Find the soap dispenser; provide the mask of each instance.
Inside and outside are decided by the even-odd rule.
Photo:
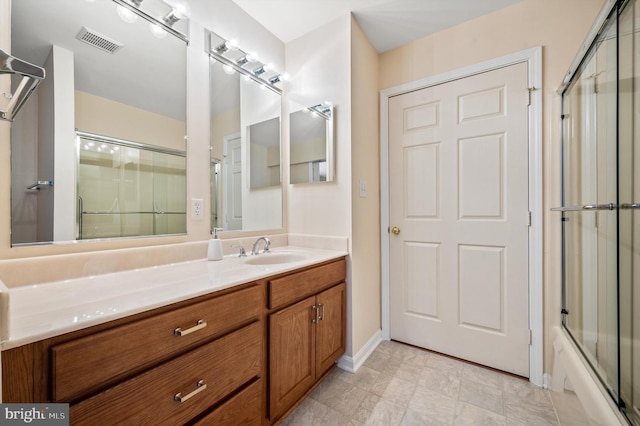
[[[221,240],[218,238],[217,233],[218,230],[222,230],[222,228],[214,228],[212,232],[213,236],[209,241],[208,248],[207,256],[208,260],[222,260],[223,256],[223,250]]]

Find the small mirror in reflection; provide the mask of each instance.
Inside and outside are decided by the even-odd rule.
[[[294,184],[333,181],[332,167],[333,161],[332,157],[333,151],[333,115],[332,106],[325,104],[320,104],[294,112],[290,114],[290,183]]]

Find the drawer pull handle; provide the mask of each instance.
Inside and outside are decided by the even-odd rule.
[[[318,304],[319,313],[318,317],[318,321],[323,321],[324,319],[324,305],[322,304]]]
[[[204,328],[208,325],[207,324],[204,320],[198,320],[197,325],[185,330],[183,330],[180,328],[176,328],[174,331],[174,335],[179,336],[183,336],[187,335]]]
[[[312,324],[318,323],[317,322],[318,318],[317,313],[317,309],[316,305],[314,305],[311,307],[312,313]]]
[[[194,396],[199,393],[205,390],[207,387],[203,380],[201,380],[197,382],[197,386],[195,390],[184,396],[180,393],[175,394],[174,396],[174,400],[179,402],[181,403],[186,401]]]

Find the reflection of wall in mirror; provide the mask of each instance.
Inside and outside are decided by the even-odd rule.
[[[310,167],[317,163],[326,161],[326,140],[323,138],[317,138],[296,143],[290,145],[290,183],[302,183],[320,180],[310,180]]]
[[[79,130],[100,135],[108,135],[116,138],[179,150],[185,150],[185,125],[184,121],[155,113],[80,91],[75,91],[76,112],[75,116],[76,126]]]
[[[281,116],[281,96],[273,91],[264,88],[252,81],[246,81],[240,78],[241,112],[241,127],[243,166],[245,171],[250,163],[249,150],[247,144],[247,130],[249,126]],[[282,227],[282,191],[280,185],[250,191],[249,182],[250,176],[250,173],[243,173],[243,181],[242,185],[243,195],[243,229],[247,230],[258,229],[273,229]]]

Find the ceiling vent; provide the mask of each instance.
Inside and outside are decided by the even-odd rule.
[[[95,47],[99,49],[113,54],[123,47],[123,44],[116,41],[97,32],[86,27],[83,27],[80,31],[76,37],[79,40]]]

